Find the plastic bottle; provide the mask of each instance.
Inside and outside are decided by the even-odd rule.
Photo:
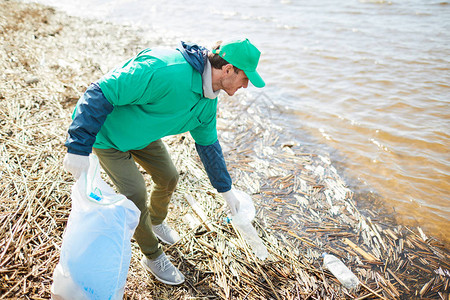
[[[259,259],[264,260],[267,258],[268,254],[267,248],[265,246],[262,241],[259,237],[257,232],[250,222],[237,225],[236,222],[232,221],[233,223],[238,229],[242,236],[244,240],[248,243],[255,254]]]
[[[335,256],[327,253],[323,253],[323,263],[326,268],[348,289],[352,289],[356,288],[359,284],[359,280],[345,264]]]
[[[245,241],[249,244],[251,248],[257,257],[262,260],[266,259],[268,255],[267,249],[258,235],[256,229],[252,226],[251,222],[255,216],[255,208],[252,201],[251,197],[247,194],[241,191],[237,190],[240,202],[240,207],[238,213],[230,217],[232,223],[235,227],[240,233]]]

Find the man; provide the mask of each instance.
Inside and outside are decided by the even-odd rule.
[[[216,132],[217,97],[221,89],[231,96],[240,88],[247,88],[249,79],[255,87],[263,87],[265,83],[256,71],[261,52],[247,39],[219,43],[210,53],[205,47],[181,42],[177,50],[159,49],[146,49],[120,66],[115,68],[90,86],[78,101],[65,145],[68,149],[63,166],[77,178],[89,168],[89,154],[93,151],[98,157],[102,166],[119,192],[134,202],[141,212],[140,222],[134,234],[135,239],[144,255],[141,262],[160,282],[175,285],[184,283],[184,276],[168,259],[158,243],[158,239],[171,245],[181,238],[164,221],[167,215],[169,201],[177,183],[179,175],[169,156],[161,138],[189,131],[195,141],[195,145],[213,187],[222,194],[233,215],[239,210],[239,202],[226,166]],[[152,177],[154,185],[148,206],[145,182],[135,163],[140,164]]]

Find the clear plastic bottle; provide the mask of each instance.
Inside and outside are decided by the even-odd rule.
[[[267,248],[265,246],[262,241],[259,237],[257,232],[250,222],[245,223],[241,223],[239,224],[234,221],[232,221],[233,223],[237,228],[245,241],[248,243],[255,254],[259,259],[264,260],[267,258],[268,254]]]
[[[268,255],[267,249],[263,243],[256,230],[251,223],[255,216],[255,208],[252,201],[251,197],[247,194],[241,191],[237,191],[240,202],[239,212],[231,217],[231,221],[233,225],[239,231],[243,238],[249,245],[257,257],[262,260],[266,259]]]
[[[340,260],[335,256],[327,253],[323,253],[323,263],[326,268],[348,289],[352,289],[356,288],[359,284],[359,280],[349,268]]]

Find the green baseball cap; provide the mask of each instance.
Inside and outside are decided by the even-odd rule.
[[[261,88],[265,86],[265,83],[259,74],[257,73],[256,68],[258,64],[261,52],[247,39],[243,40],[235,40],[223,42],[218,49],[211,50],[215,54],[217,54],[229,63],[238,68],[244,71],[244,72],[252,84],[256,87]]]

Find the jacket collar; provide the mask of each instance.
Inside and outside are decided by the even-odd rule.
[[[208,59],[207,61],[202,75],[203,95],[204,97],[209,99],[213,99],[217,98],[220,92],[220,90],[214,92],[212,86],[212,76],[211,65]]]
[[[211,64],[207,59],[204,70],[202,75],[194,70],[193,69],[192,76],[192,91],[196,93],[201,95],[202,97],[210,99],[214,99],[218,97],[220,90],[214,92],[212,86],[212,77]]]

